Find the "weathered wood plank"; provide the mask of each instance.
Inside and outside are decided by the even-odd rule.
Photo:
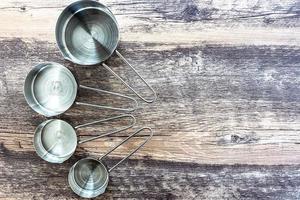
[[[248,166],[242,165],[225,166],[219,165],[201,165],[190,163],[176,163],[172,162],[149,160],[132,160],[121,166],[111,173],[109,185],[106,193],[102,196],[96,199],[208,199],[254,199],[291,200],[300,198],[300,175],[299,166],[256,166],[252,165]],[[63,165],[55,165],[44,162],[35,155],[31,153],[23,153],[10,151],[1,145],[0,150],[0,166],[2,170],[0,172],[0,199],[18,198],[23,199],[75,199],[79,198],[69,189],[67,181],[67,176],[69,168],[79,157],[75,157]],[[109,159],[106,163],[110,166],[118,160]]]
[[[184,45],[205,42],[211,43],[234,44],[248,44],[269,45],[273,44],[290,45],[298,45],[300,32],[299,25],[299,4],[297,0],[279,1],[280,0],[266,1],[244,1],[234,2],[230,0],[224,1],[205,1],[177,0],[159,1],[161,0],[141,1],[127,1],[117,2],[112,0],[102,1],[110,6],[115,14],[120,25],[121,31],[121,40],[127,42],[145,42],[168,43],[179,45]],[[63,8],[72,1],[52,1],[50,2],[38,0],[30,1],[12,1],[6,0],[0,3],[0,18],[5,19],[0,22],[0,37],[17,37],[34,38],[54,42],[54,29],[57,17]]]
[[[188,0],[152,0],[146,1],[138,0],[134,1],[126,0],[119,2],[112,0],[100,1],[110,7],[116,15],[123,15],[131,17],[147,19],[149,21],[156,21],[183,22],[221,20],[242,19],[240,20],[251,19],[246,22],[254,23],[256,19],[265,19],[263,21],[266,25],[276,23],[276,20],[271,20],[264,17],[274,18],[278,20],[285,20],[289,19],[289,24],[279,24],[283,26],[293,25],[298,26],[293,20],[296,20],[299,15],[297,11],[299,10],[299,2],[295,0],[279,1],[281,0],[265,1],[254,1],[246,0],[235,2],[228,0],[223,1],[219,0],[210,1]],[[50,2],[39,0],[25,0],[19,1],[3,0],[0,5],[0,9],[12,11],[27,12],[31,10],[46,9],[61,10],[70,3],[74,0],[63,0],[65,1],[55,0]]]
[[[299,102],[300,97],[299,78],[300,51],[299,47],[281,46],[242,46],[202,45],[189,48],[179,48],[161,51],[153,50],[146,50],[145,46],[134,43],[121,44],[121,49],[138,68],[157,91],[159,98],[157,103],[145,107],[136,113],[139,118],[139,125],[148,125],[153,127],[156,133],[154,139],[137,156],[148,155],[155,159],[215,164],[300,164],[300,157],[296,156],[300,150],[299,119],[300,115]],[[36,126],[45,119],[29,109],[23,97],[22,87],[26,74],[34,64],[44,61],[57,61],[65,64],[76,72],[82,83],[93,86],[101,85],[104,89],[126,92],[119,82],[103,70],[99,73],[94,69],[75,66],[62,60],[54,45],[50,43],[37,41],[33,42],[25,42],[21,40],[7,40],[1,42],[1,67],[4,71],[5,78],[3,85],[5,94],[0,107],[2,119],[0,122],[1,134],[0,138],[6,148],[19,151],[33,151],[32,142],[32,134]],[[74,108],[61,117],[76,124],[104,116],[110,112],[87,109],[79,106]],[[95,154],[103,151],[112,143],[97,141],[81,146],[85,151]],[[132,73],[125,67],[121,67],[120,59],[110,59],[108,63],[124,76],[128,76],[133,84],[138,83]],[[108,97],[100,97],[89,93],[81,92],[81,99],[89,100],[95,102],[105,102],[113,100]],[[97,129],[88,127],[84,132],[85,135],[95,133]],[[141,92],[144,87],[137,87]],[[146,44],[151,47],[157,44]],[[116,156],[124,155],[122,152]]]

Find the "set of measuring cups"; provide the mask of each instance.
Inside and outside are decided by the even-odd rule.
[[[105,6],[98,2],[90,0],[81,0],[71,4],[64,9],[58,19],[56,26],[56,38],[58,46],[64,58],[79,65],[89,65],[92,67],[97,67],[102,66],[110,72],[117,78],[138,97],[145,102],[150,103],[156,101],[156,93],[151,87],[116,49],[119,41],[119,30],[116,19],[110,10]],[[47,117],[53,117],[61,114],[68,110],[71,106],[76,105],[87,106],[102,109],[116,110],[126,112],[134,111],[138,106],[137,101],[132,97],[118,93],[81,85],[70,70],[61,64],[52,62],[47,62],[35,66],[29,73],[26,78],[24,86],[24,93],[26,101],[34,111]],[[124,114],[83,124],[73,127],[67,122],[60,119],[50,119],[43,122],[36,128],[34,136],[34,146],[37,154],[46,161],[53,163],[62,163],[71,157],[75,151],[78,144],[84,143],[124,131],[134,126],[136,120],[134,116],[130,114]],[[99,158],[93,158],[89,157],[80,160],[71,167],[68,177],[69,184],[72,190],[81,197],[92,198],[104,193],[109,181],[109,173],[116,167],[140,149],[153,135],[151,128],[145,127],[135,131],[119,144],[108,151]],[[127,64],[151,91],[153,94],[153,99],[147,99],[136,91],[107,65],[104,63],[114,52]],[[122,108],[109,105],[100,105],[76,101],[78,89],[83,89],[113,95],[131,100],[135,103],[133,107]],[[149,135],[140,145],[115,165],[109,168],[103,164],[103,160],[111,153],[120,146],[142,131],[148,131]],[[125,127],[85,139],[78,138],[76,130],[85,127],[126,118],[131,119],[129,124]]]

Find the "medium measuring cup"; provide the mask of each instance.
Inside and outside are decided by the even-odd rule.
[[[36,66],[29,72],[25,80],[24,89],[24,95],[27,102],[32,109],[38,113],[48,117],[55,116],[63,113],[69,109],[74,103],[78,105],[82,105],[99,108],[123,111],[128,111],[126,112],[134,111],[138,106],[137,102],[134,98],[124,95],[117,93],[104,90],[81,85],[78,83],[75,77],[69,69],[60,64],[52,62],[47,63],[43,63]],[[92,104],[81,102],[75,101],[77,96],[77,92],[78,88],[84,89],[96,92],[109,94],[128,99],[134,102],[135,106],[131,108],[123,108]]]
[[[150,140],[153,135],[151,128],[145,127],[147,128],[142,128],[138,130],[132,134],[115,147],[110,150],[98,159],[92,158],[85,158],[80,160],[74,164],[71,168],[69,172],[68,179],[69,184],[72,190],[78,195],[85,198],[93,198],[98,196],[104,193],[108,184],[109,180],[109,173],[115,168],[123,162],[140,149],[144,144]],[[103,159],[112,152],[131,138],[143,130],[149,130],[150,134],[148,138],[139,146],[111,168],[107,168],[103,163]]]
[[[138,96],[139,98],[148,103],[154,102],[157,97],[155,92],[153,89],[127,60],[122,56],[120,52],[116,50],[119,40],[119,28],[115,17],[111,11],[104,5],[98,2],[91,0],[80,0],[69,5],[63,10],[58,19],[56,26],[56,40],[59,48],[64,58],[74,63],[82,65],[94,65],[102,63],[102,66],[113,74],[117,78],[128,88]],[[128,65],[151,91],[154,94],[152,99],[146,99],[142,96],[126,82],[108,66],[104,63],[114,52]]]
[[[65,161],[71,157],[76,150],[77,144],[81,144],[107,136],[126,130],[130,128],[134,125],[136,121],[134,115],[121,115],[112,117],[87,123],[73,127],[68,123],[62,120],[58,119],[51,119],[44,122],[39,125],[35,131],[34,138],[34,147],[38,156],[47,161],[53,163],[61,163]],[[92,136],[87,139],[77,139],[76,130],[85,127],[105,122],[116,120],[122,118],[131,118],[131,123],[127,126],[121,129],[113,131],[96,136]]]

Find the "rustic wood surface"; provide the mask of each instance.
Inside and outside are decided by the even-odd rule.
[[[300,31],[300,0],[204,0],[134,0],[102,0],[115,14],[120,26],[121,38],[118,49],[139,71],[158,93],[158,101],[149,105],[140,102],[141,108],[133,114],[139,119],[135,128],[120,135],[79,145],[74,156],[64,164],[57,165],[44,162],[35,153],[33,147],[33,133],[36,126],[46,119],[29,108],[23,96],[23,85],[26,75],[34,65],[43,62],[52,61],[64,64],[74,72],[82,84],[125,93],[130,92],[100,66],[86,67],[75,65],[63,59],[55,43],[54,29],[57,17],[64,7],[73,1],[66,0],[0,0],[0,190],[0,199],[78,199],[67,185],[67,175],[69,167],[82,157],[100,155],[125,137],[131,131],[144,125],[154,128],[155,135],[149,143],[131,159],[111,173],[111,179],[106,193],[98,199],[282,199],[300,199]],[[74,125],[120,113],[93,109],[80,106],[74,106],[60,117]],[[107,63],[146,96],[150,93],[130,70],[114,55]],[[83,101],[121,105],[128,103],[110,96],[95,94],[81,90],[78,99]],[[117,151],[106,161],[107,165],[112,165],[145,138],[139,137]],[[86,128],[79,131],[79,135],[84,137],[111,129],[113,125],[104,125],[100,131],[99,126]],[[125,120],[112,124],[116,127],[126,125]]]

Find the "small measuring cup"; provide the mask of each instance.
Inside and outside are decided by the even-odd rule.
[[[138,96],[139,98],[148,103],[154,102],[157,97],[155,92],[151,86],[147,83],[130,63],[122,56],[120,52],[116,50],[119,40],[119,28],[115,17],[111,11],[104,5],[98,2],[91,0],[81,0],[71,4],[64,9],[57,20],[56,27],[56,40],[59,48],[64,58],[74,63],[82,65],[94,65],[102,63],[102,66],[113,74],[117,78],[128,88]],[[114,52],[128,65],[151,91],[153,94],[153,98],[149,100],[144,98],[108,66],[104,63]]]
[[[134,98],[124,95],[117,93],[95,88],[90,87],[79,84],[74,76],[70,70],[64,66],[60,64],[52,62],[47,63],[43,63],[36,66],[29,72],[25,80],[24,89],[24,95],[27,102],[32,109],[38,113],[48,117],[55,116],[63,113],[69,109],[74,103],[78,105],[82,105],[99,108],[115,110],[124,111],[130,112],[135,110],[138,106],[137,102]],[[135,106],[131,108],[123,108],[92,104],[81,102],[75,101],[77,96],[77,92],[78,88],[89,90],[96,92],[109,94],[128,99],[134,102]]]
[[[98,196],[104,193],[108,184],[109,180],[109,173],[115,168],[123,162],[140,149],[144,144],[150,140],[153,135],[151,128],[146,127],[138,130],[132,134],[115,147],[110,150],[98,159],[92,158],[85,158],[80,160],[74,164],[71,168],[69,172],[68,179],[69,184],[72,190],[78,195],[85,198],[93,198]],[[150,134],[148,138],[139,146],[111,168],[107,168],[103,163],[103,159],[112,152],[131,138],[143,130],[149,130]]]
[[[107,136],[126,130],[134,126],[136,120],[133,115],[120,115],[118,116],[112,117],[83,124],[82,125],[78,125],[73,128],[70,124],[62,120],[58,119],[51,119],[46,121],[42,123],[36,128],[34,136],[34,147],[38,156],[47,161],[53,163],[61,163],[65,161],[71,157],[76,150],[77,144],[81,144]],[[96,136],[92,136],[87,139],[77,139],[77,135],[75,130],[85,127],[105,122],[116,120],[123,118],[131,118],[131,123],[127,126],[121,129],[113,131]]]

